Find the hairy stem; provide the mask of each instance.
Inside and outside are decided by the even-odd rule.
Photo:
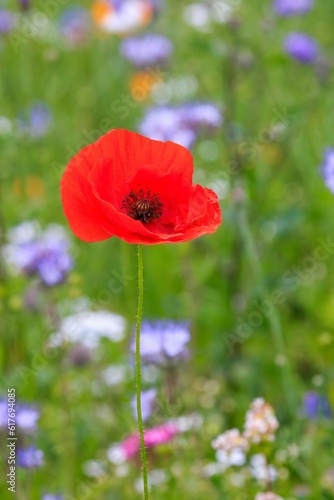
[[[140,339],[143,304],[143,251],[142,246],[140,243],[138,246],[138,305],[137,314],[136,337],[136,391],[137,411],[138,425],[140,440],[142,471],[144,490],[144,499],[148,500],[149,496],[148,491],[148,483],[147,462],[145,445],[143,424],[141,408],[141,369],[140,346]]]

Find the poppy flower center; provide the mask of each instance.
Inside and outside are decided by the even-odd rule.
[[[125,210],[128,216],[143,223],[147,223],[160,218],[162,215],[162,209],[163,205],[160,201],[158,194],[152,194],[149,189],[144,190],[140,189],[137,191],[131,190],[130,193],[124,196],[122,201],[121,208]]]

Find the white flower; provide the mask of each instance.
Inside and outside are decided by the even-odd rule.
[[[277,479],[278,474],[277,470],[274,466],[267,464],[266,458],[263,454],[259,453],[252,456],[250,462],[251,467],[250,468],[252,476],[257,480],[263,482],[267,483],[271,483]]]
[[[128,33],[137,29],[141,26],[146,24],[147,4],[145,0],[125,0],[120,4],[120,8],[115,10],[111,8],[102,18],[98,23],[103,30],[110,33],[123,34]]]
[[[279,424],[272,407],[261,398],[257,398],[252,403],[246,414],[245,428],[244,437],[253,443],[258,443],[262,441],[273,441],[275,438],[275,432],[279,426]]]
[[[233,449],[238,448],[243,449],[241,450],[247,451],[249,447],[247,440],[241,435],[239,429],[231,429],[220,435],[212,442],[212,447],[217,450],[226,450],[229,454]]]
[[[193,3],[186,6],[183,10],[183,18],[185,23],[202,32],[209,32],[213,22],[217,22],[221,24],[224,24],[230,21],[233,17],[234,8],[230,2],[222,0],[212,0],[207,3]]]
[[[110,462],[115,465],[121,465],[125,464],[126,460],[126,455],[120,444],[113,444],[107,451],[107,457]]]
[[[186,23],[191,26],[201,31],[206,32],[210,31],[211,26],[210,7],[202,3],[193,3],[186,6],[183,10],[183,18]]]
[[[240,433],[239,429],[231,429],[220,435],[212,442],[212,447],[217,450],[216,455],[217,460],[227,468],[228,467],[233,465],[238,466],[244,465],[246,458],[245,452],[248,450],[249,446],[247,441]]]
[[[126,322],[122,316],[106,311],[89,311],[84,311],[65,317],[62,321],[59,331],[51,336],[50,341],[50,345],[56,347],[66,342],[73,343],[79,343],[90,349],[96,348],[99,344],[101,338],[103,337],[115,342],[118,342],[124,339]]]
[[[224,450],[218,450],[216,453],[216,457],[218,461],[219,462],[225,465],[226,467],[231,466],[240,466],[244,465],[246,460],[246,456],[242,449],[238,448],[235,448],[228,453]]]
[[[41,233],[41,229],[40,225],[37,221],[33,220],[34,221],[25,221],[16,226],[12,228],[8,231],[7,236],[9,243],[12,244],[18,245],[30,242],[37,238]]]

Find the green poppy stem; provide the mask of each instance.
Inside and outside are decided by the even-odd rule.
[[[137,314],[136,337],[136,376],[135,374],[136,382],[136,391],[137,411],[138,425],[140,440],[142,471],[144,491],[144,499],[149,500],[148,485],[147,461],[144,437],[144,433],[142,416],[141,405],[141,369],[140,346],[140,339],[143,304],[143,252],[142,245],[138,243],[138,305]]]

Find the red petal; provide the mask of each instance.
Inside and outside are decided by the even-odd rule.
[[[189,151],[185,148],[172,142],[163,142],[150,139],[133,132],[123,129],[110,130],[96,142],[83,148],[71,161],[76,163],[78,168],[87,176],[90,170],[94,167],[96,159],[110,157],[116,161],[117,174],[122,182],[127,183],[135,174],[139,166],[150,164],[159,165],[160,170],[167,172],[172,168],[174,173],[178,171],[182,172],[186,182],[191,182],[193,173],[193,161],[192,156]]]
[[[175,227],[175,231],[183,231],[183,238],[176,241],[187,241],[201,236],[205,234],[210,234],[215,232],[221,223],[222,217],[217,195],[210,189],[197,185],[193,186],[193,191],[190,203],[188,219],[179,225]]]
[[[188,150],[174,143],[155,141],[125,130],[113,130],[100,138],[97,142],[82,149],[70,162],[61,180],[61,193],[65,214],[74,233],[80,238],[86,241],[99,241],[115,235],[132,243],[145,243],[149,244],[163,242],[167,239],[173,228],[156,225],[156,232],[152,231],[154,224],[144,225],[131,219],[127,216],[118,212],[117,204],[121,197],[121,190],[136,174],[140,166],[150,164],[159,164],[159,172],[167,174],[179,174],[182,178],[184,183],[191,183],[193,171],[192,157]]]
[[[85,170],[86,164],[84,164],[82,170],[78,169],[75,161],[72,160],[65,172],[61,180],[61,196],[65,215],[73,232],[80,238],[85,241],[90,242],[98,241],[106,239],[113,236],[103,228],[103,223],[106,222],[103,212],[96,206],[95,197],[92,191],[92,186],[87,180],[87,176],[85,176]]]

